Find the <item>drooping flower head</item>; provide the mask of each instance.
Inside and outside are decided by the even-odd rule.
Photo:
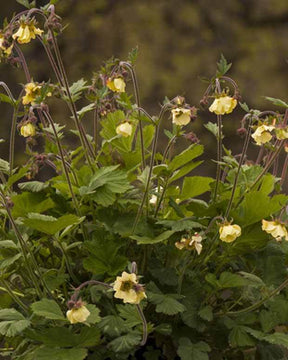
[[[15,41],[16,39],[18,43],[21,44],[29,43],[31,40],[36,38],[36,35],[41,35],[44,31],[40,29],[35,26],[37,22],[33,19],[32,19],[28,21],[24,19],[20,20],[20,24],[18,29],[16,33],[12,34],[14,35],[12,36]]]
[[[25,92],[25,96],[23,96],[22,101],[23,105],[33,104],[38,96],[40,96],[41,92],[41,86],[38,84],[34,82],[29,82],[31,83],[27,83],[24,88]]]
[[[262,222],[262,230],[273,236],[277,241],[281,241],[284,238],[287,242],[288,240],[288,233],[286,228],[283,224],[278,221],[267,221],[263,219]]]
[[[30,122],[21,126],[20,130],[20,134],[24,137],[32,137],[36,135],[36,128],[34,124]]]
[[[228,243],[232,242],[241,235],[241,228],[239,225],[235,224],[234,225],[225,222],[221,225],[220,226],[219,230],[220,238],[223,242],[227,242]]]
[[[127,122],[121,123],[121,124],[117,126],[116,131],[117,134],[123,136],[123,137],[127,137],[131,136],[133,128],[131,124],[130,123],[126,121]]]
[[[202,243],[202,238],[199,234],[195,233],[194,236],[190,237],[182,237],[182,239],[178,242],[175,243],[175,246],[180,250],[184,249],[191,250],[196,250],[198,255],[200,255],[203,245],[202,247],[201,241]]]
[[[215,98],[213,102],[209,108],[209,111],[214,113],[218,115],[222,115],[231,113],[237,105],[237,100],[227,95],[226,95]]]
[[[113,286],[113,288],[115,292],[114,297],[116,298],[123,299],[124,303],[137,304],[139,304],[142,299],[147,297],[146,296],[143,285],[139,284],[135,273],[130,274],[126,272],[122,272],[122,275],[117,277],[115,282]]]
[[[272,139],[272,136],[271,131],[272,131],[276,128],[272,125],[267,125],[263,124],[259,126],[258,126],[253,134],[251,135],[252,137],[256,142],[256,144],[260,146],[268,142]]]
[[[68,320],[69,320],[71,324],[80,323],[82,323],[86,321],[90,314],[90,311],[86,308],[84,303],[80,300],[75,303],[74,303],[72,308],[66,312],[66,316]]]
[[[126,84],[123,78],[121,77],[116,77],[114,78],[109,78],[106,83],[107,87],[114,92],[125,92]]]
[[[172,116],[172,123],[180,126],[184,126],[188,124],[191,120],[191,109],[177,107],[177,108],[171,110]]]

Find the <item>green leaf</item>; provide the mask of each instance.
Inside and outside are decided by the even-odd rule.
[[[15,217],[23,217],[32,212],[41,213],[50,209],[54,207],[54,203],[51,198],[47,198],[45,194],[25,192],[18,195],[12,196],[12,200],[14,204],[12,211],[12,215]]]
[[[208,191],[210,191],[210,185],[214,180],[213,178],[207,177],[198,176],[194,176],[192,177],[187,177],[184,179],[183,186],[180,198],[182,200],[186,200],[200,195]]]
[[[94,110],[96,105],[94,104],[96,103],[91,103],[86,106],[82,108],[78,111],[77,112],[78,115],[81,120],[82,118],[86,113],[91,111]]]
[[[235,326],[237,327],[233,327],[233,328],[229,335],[229,342],[231,346],[235,348],[238,347],[253,346],[255,345],[255,341],[246,331],[245,326]]]
[[[187,338],[184,337],[179,339],[179,346],[177,350],[177,354],[180,356],[181,360],[209,360],[208,354],[207,353],[211,350],[208,344],[202,341],[201,341],[197,343],[193,343]]]
[[[127,334],[119,337],[110,342],[107,346],[117,353],[125,352],[129,351],[134,348],[139,344],[141,340],[141,336],[137,333],[129,333]]]
[[[142,321],[136,308],[135,305],[126,304],[124,305],[117,305],[117,308],[121,317],[124,319],[125,319],[125,324],[130,328],[131,328],[137,325],[142,324]]]
[[[245,197],[242,203],[238,209],[231,212],[231,217],[234,218],[234,222],[245,227],[266,218],[280,210],[284,206],[286,205],[288,200],[288,196],[284,195],[285,194],[276,195],[271,198],[263,192],[259,191],[251,191],[245,195]]]
[[[81,98],[81,96],[84,90],[88,88],[88,86],[86,86],[87,80],[86,82],[83,78],[73,83],[69,88],[70,92],[73,102],[74,102]],[[69,101],[69,98],[66,94],[64,97],[65,100]],[[65,90],[67,89],[63,88],[64,93],[67,91]]]
[[[26,319],[25,318],[21,313],[12,308],[13,309],[1,309],[0,312],[0,334],[8,337],[12,337],[18,334],[23,332],[23,330],[30,326],[30,321]]]
[[[103,167],[97,170],[91,179],[88,186],[84,186],[80,187],[79,192],[81,196],[89,196],[89,198],[100,204],[104,206],[108,206],[112,204],[116,199],[115,194],[123,193],[130,189],[130,185],[127,179],[127,173],[124,171],[116,169],[120,166],[119,165],[111,166]]]
[[[131,239],[136,240],[138,244],[153,244],[161,242],[166,240],[170,238],[170,236],[174,234],[175,231],[173,230],[168,230],[155,237],[151,238],[146,236],[140,236],[134,235],[130,236]]]
[[[185,219],[175,220],[163,220],[157,221],[156,225],[157,224],[162,225],[162,226],[171,228],[173,231],[178,232],[186,230],[201,229],[205,227],[201,224],[195,221],[188,218],[183,218]]]
[[[36,330],[30,330],[25,332],[25,336],[32,340],[39,342],[49,347],[85,347],[98,345],[100,341],[100,330],[96,327],[90,327],[86,326],[81,329],[80,333],[73,333],[72,330],[74,328],[56,327],[46,329]]]
[[[203,308],[199,310],[198,315],[204,320],[208,321],[212,321],[213,319],[213,314],[212,310],[213,310],[211,306],[208,305]]]
[[[45,183],[38,181],[30,181],[28,182],[18,183],[18,187],[22,190],[32,192],[39,192],[47,188],[49,185]]]
[[[86,359],[88,350],[79,348],[68,349],[64,349],[45,347],[40,347],[33,353],[34,357],[31,359],[36,360],[52,360],[50,359],[57,360],[82,360]]]
[[[62,312],[58,304],[53,300],[45,299],[45,298],[37,302],[34,302],[31,306],[31,308],[34,314],[40,316],[53,320],[62,320],[66,321],[66,318],[64,317]]]
[[[214,135],[217,140],[218,136],[218,127],[217,123],[208,122],[207,124],[204,124],[204,127]],[[223,139],[223,134],[222,137]]]
[[[112,337],[118,337],[124,332],[129,331],[129,329],[122,318],[116,315],[109,315],[104,317],[103,317],[99,323],[98,326],[105,334],[107,334]]]
[[[192,144],[180,154],[175,156],[172,161],[168,164],[168,170],[173,171],[177,170],[178,169],[202,154],[204,150],[204,149],[203,145],[196,144]]]
[[[85,269],[93,273],[98,275],[107,273],[111,276],[114,276],[126,267],[128,262],[127,258],[119,253],[119,249],[122,244],[117,244],[113,241],[109,240],[104,241],[100,238],[94,241],[85,242],[85,247],[90,254],[88,258],[84,259],[83,264]]]
[[[216,76],[219,77],[225,75],[231,67],[232,65],[232,63],[228,63],[223,54],[222,53],[219,62],[217,64],[217,69]]]
[[[288,348],[288,334],[280,333],[275,332],[275,333],[267,335],[259,331],[246,327],[245,326],[245,330],[252,335],[252,336],[261,341],[265,341],[271,344],[276,345],[284,346],[287,350]]]
[[[136,61],[138,56],[138,46],[137,46],[131,50],[128,55],[128,60],[132,65],[135,64]]]
[[[182,312],[186,310],[186,307],[177,300],[181,298],[181,296],[174,294],[169,294],[153,293],[149,291],[148,293],[147,291],[148,298],[150,302],[156,305],[156,312],[159,313],[163,313],[167,315],[175,315]]]
[[[27,226],[44,233],[51,235],[53,235],[67,227],[73,225],[78,224],[83,221],[83,217],[79,219],[76,215],[70,214],[64,215],[57,219],[53,217],[41,214],[29,213],[27,218],[22,221]]]
[[[196,162],[187,163],[189,164],[185,165],[181,168],[175,171],[174,171],[173,175],[169,178],[168,184],[170,184],[175,181],[181,178],[187,174],[203,163],[203,161],[194,161]]]
[[[92,304],[87,304],[86,307],[89,310],[90,314],[87,319],[86,322],[86,323],[91,324],[95,324],[100,322],[101,321],[101,317],[99,316],[100,312],[99,308],[95,307],[97,306]]]
[[[19,253],[15,255],[10,257],[8,256],[1,260],[0,261],[0,270],[6,269],[10,266],[14,264],[15,264],[15,262],[23,256],[21,255],[23,254]]]
[[[0,159],[0,171],[8,175],[10,171],[10,167],[9,162],[5,161],[4,159]]]
[[[268,101],[272,102],[274,105],[279,106],[286,108],[288,108],[288,104],[287,103],[280,99],[269,97],[265,97]]]

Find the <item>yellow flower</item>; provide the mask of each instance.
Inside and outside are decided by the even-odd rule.
[[[3,35],[1,33],[0,36],[0,47],[3,52],[7,55],[9,56],[11,54],[13,46],[13,44],[9,47],[5,46],[5,39]]]
[[[229,96],[222,96],[220,97],[215,99],[209,108],[209,112],[213,112],[218,115],[222,115],[231,113],[233,111],[237,104],[237,100]]]
[[[125,122],[117,126],[116,131],[117,134],[123,136],[123,137],[127,137],[131,136],[133,128],[132,126],[129,122]]]
[[[115,292],[114,297],[116,298],[123,299],[124,303],[139,304],[142,299],[147,297],[146,296],[143,286],[139,284],[138,285],[137,277],[135,273],[130,274],[126,272],[122,272],[122,273],[121,277],[118,276],[113,286],[113,288]]]
[[[76,307],[71,309],[66,312],[66,315],[71,324],[80,323],[82,323],[86,321],[90,314],[90,312],[83,304],[79,307]]]
[[[282,238],[285,238],[286,241],[288,241],[288,233],[286,227],[282,224],[276,221],[267,221],[263,219],[262,222],[262,230],[267,232],[267,233],[272,235],[277,241],[281,241]]]
[[[109,78],[106,83],[107,87],[114,92],[125,92],[125,90],[126,84],[122,77],[117,77],[113,79],[111,78]]]
[[[22,101],[23,105],[32,104],[39,95],[40,95],[41,91],[41,86],[33,82],[32,82],[25,84],[25,96],[23,96]]]
[[[234,241],[237,237],[241,236],[241,229],[239,225],[233,224],[235,225],[227,224],[228,225],[222,224],[219,229],[220,239],[225,242],[229,243]]]
[[[195,234],[195,235],[190,238],[183,237],[180,241],[175,243],[175,246],[180,250],[184,249],[191,250],[195,249],[197,252],[199,256],[202,250],[202,246],[201,241],[202,243],[202,237],[196,233]]]
[[[190,109],[182,108],[171,109],[172,115],[172,123],[177,125],[182,126],[187,125],[191,120],[191,111]]]
[[[288,139],[288,127],[284,128],[276,128],[275,130],[276,134],[276,138],[279,140],[281,140]]]
[[[22,126],[21,125],[20,132],[23,137],[32,137],[36,135],[36,129],[35,125],[31,123],[28,123],[26,124]]]
[[[13,39],[19,41],[17,42],[21,44],[28,43],[32,40],[31,39],[36,39],[36,35],[41,35],[43,31],[38,28],[35,27],[35,25],[34,21],[29,22],[31,23],[26,23],[24,22],[20,23],[20,24],[19,28],[17,32],[12,35]]]
[[[261,145],[266,143],[270,141],[272,138],[271,132],[275,127],[271,125],[270,126],[262,124],[262,125],[259,126],[251,136],[255,140],[257,145]]]

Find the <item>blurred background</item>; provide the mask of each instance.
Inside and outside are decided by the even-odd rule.
[[[139,46],[139,55],[136,65],[140,88],[142,104],[152,114],[157,114],[165,96],[184,95],[188,103],[197,107],[207,85],[200,78],[215,75],[216,63],[222,53],[233,65],[229,74],[239,85],[243,101],[253,108],[264,110],[274,108],[263,96],[270,96],[288,101],[288,55],[288,4],[287,0],[183,0],[59,0],[56,4],[56,12],[61,16],[66,27],[59,41],[70,83],[82,77],[89,79],[105,60],[113,56],[124,60],[132,48]],[[28,61],[34,80],[39,81],[50,79],[54,80],[42,47],[34,41],[22,47]],[[244,113],[239,107],[224,119],[225,145],[232,147],[234,155],[240,152],[243,141],[235,134]],[[195,132],[208,149],[207,158],[216,158],[216,145],[209,132],[203,127],[203,123],[215,120],[215,116],[207,111],[200,110],[198,119],[188,127]],[[25,78],[21,71],[6,64],[0,64],[0,79],[6,82],[17,95],[21,87],[17,83],[25,83]],[[11,109],[5,104],[1,104],[0,138],[8,139],[10,126]],[[8,1],[1,0],[1,21],[6,17],[10,20],[13,13],[25,9],[14,0]],[[69,116],[62,107],[57,106],[55,122],[69,122]],[[25,139],[17,137],[18,161],[25,147]],[[7,144],[0,144],[1,157],[8,158]],[[48,1],[37,1],[37,6],[45,5]]]

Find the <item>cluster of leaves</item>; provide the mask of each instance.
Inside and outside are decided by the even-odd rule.
[[[112,59],[95,75],[90,84],[82,79],[67,88],[58,82],[53,85],[63,101],[68,103],[78,126],[77,130],[66,130],[64,126],[53,123],[47,126],[40,115],[46,114],[46,107],[38,108],[39,142],[27,140],[27,162],[15,168],[10,162],[0,158],[1,191],[0,270],[0,330],[3,356],[19,360],[43,360],[52,358],[57,360],[134,359],[181,359],[185,360],[228,359],[285,359],[288,347],[288,294],[286,290],[288,249],[287,242],[277,242],[261,229],[261,220],[284,213],[288,198],[282,191],[278,177],[264,171],[261,165],[241,164],[228,150],[219,163],[225,176],[217,183],[212,177],[193,175],[192,171],[203,163],[202,156],[205,147],[198,143],[187,143],[187,131],[175,124],[164,131],[167,136],[167,146],[164,151],[156,146],[161,120],[176,103],[168,100],[164,103],[159,116],[152,117],[137,104],[138,95],[133,66],[137,53],[135,49],[121,69],[121,62]],[[85,323],[71,325],[65,315],[68,300],[73,293],[73,288],[91,279],[111,284],[122,271],[130,269],[132,260],[136,262],[148,298],[140,303],[147,322],[148,342],[141,347],[143,321],[134,304],[124,304],[113,297],[113,292],[100,285],[93,285],[82,290],[81,295],[90,314]],[[242,228],[242,235],[231,244],[219,241],[216,218],[225,215],[232,198],[230,217]],[[127,76],[123,70],[127,63],[136,92],[136,105],[133,97],[124,92],[114,94],[106,85],[105,81],[117,68],[123,77]],[[196,234],[202,234],[203,251],[199,254],[194,250],[180,250],[174,245],[183,237]],[[133,131],[127,138],[118,134],[116,128],[128,119]],[[93,112],[95,133],[93,137],[85,132],[82,126]],[[222,77],[232,66],[222,57],[218,65],[217,77]],[[220,140],[217,124],[209,123],[206,127]],[[21,93],[17,101],[11,102],[19,118],[23,116],[18,107],[21,102]],[[66,135],[73,136],[74,144],[63,146],[63,140]],[[40,174],[49,168],[54,170],[45,182]],[[185,149],[174,151],[174,143]],[[149,201],[155,196],[156,202]]]

